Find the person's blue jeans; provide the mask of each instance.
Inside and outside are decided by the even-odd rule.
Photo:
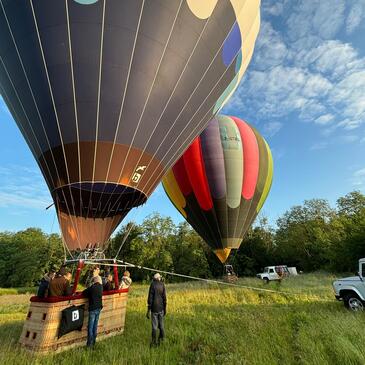
[[[157,329],[161,330],[160,331],[159,335],[159,339],[161,339],[163,340],[165,336],[164,323],[164,313],[163,311],[161,312],[154,312],[150,313],[152,314],[151,322],[152,320],[152,342],[156,342],[157,334]]]
[[[95,344],[97,335],[97,328],[101,309],[94,309],[96,310],[89,311],[88,331],[87,347],[88,346],[92,346]]]

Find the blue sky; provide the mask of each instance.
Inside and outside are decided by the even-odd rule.
[[[365,192],[365,46],[363,35],[365,31],[365,0],[280,0],[276,1],[262,0],[262,24],[253,59],[241,84],[222,112],[240,117],[253,125],[264,135],[272,149],[275,169],[272,189],[262,211],[273,224],[280,215],[292,206],[314,197],[328,199],[333,205],[337,198],[355,189]],[[54,208],[45,210],[52,200],[36,164],[2,99],[0,100],[0,230],[18,230],[33,226],[39,227],[48,232],[58,232]],[[182,220],[164,194],[160,185],[146,204],[130,213],[129,219],[140,221],[154,210],[171,217],[176,222]]]

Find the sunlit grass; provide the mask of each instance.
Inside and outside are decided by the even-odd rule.
[[[341,303],[335,301],[331,284],[335,277],[324,273],[303,275],[285,280],[281,284],[273,283],[266,285],[253,278],[244,278],[239,280],[238,284],[288,292],[294,295],[263,292],[214,284],[194,282],[167,285],[168,297],[168,309],[166,318],[167,340],[160,348],[149,349],[150,331],[150,323],[145,317],[148,285],[134,285],[129,296],[125,333],[98,343],[95,350],[75,349],[59,354],[50,354],[46,356],[33,356],[23,350],[17,344],[27,310],[29,296],[22,294],[7,294],[0,297],[0,364],[176,364],[310,364],[365,364],[364,325],[365,313],[355,314],[346,311]]]

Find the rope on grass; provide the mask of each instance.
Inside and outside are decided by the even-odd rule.
[[[260,288],[244,285],[210,279],[200,278],[188,275],[178,273],[155,269],[139,265],[137,265],[120,260],[115,260],[119,263],[112,264],[119,267],[130,267],[148,271],[161,273],[167,275],[175,276],[193,280],[205,282],[209,284],[218,284],[236,287],[250,290],[257,291],[265,292],[273,294],[278,294],[290,296],[299,296],[314,297],[314,294],[295,293],[291,292],[281,291],[270,289]],[[85,264],[104,265],[106,263],[99,262],[89,261],[91,262],[85,261]],[[328,300],[323,299],[315,297],[317,301],[328,302]]]

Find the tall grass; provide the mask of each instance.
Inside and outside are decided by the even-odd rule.
[[[19,294],[35,294],[37,290],[37,288],[33,287],[22,287],[20,288],[0,288],[0,296],[4,295]]]
[[[364,325],[365,313],[354,314],[345,310],[342,304],[335,301],[331,285],[334,277],[322,273],[304,275],[286,280],[282,284],[274,283],[264,285],[256,279],[240,279],[239,285],[256,286],[293,293],[293,295],[260,292],[251,290],[192,282],[168,285],[168,309],[165,321],[167,336],[166,342],[158,348],[149,349],[150,333],[150,323],[145,317],[148,285],[134,285],[129,297],[125,330],[124,334],[97,343],[95,350],[75,349],[59,354],[51,354],[44,356],[34,356],[24,351],[17,343],[20,335],[28,305],[28,295],[5,295],[0,298],[0,364],[184,364],[302,364],[365,364],[365,338]]]

